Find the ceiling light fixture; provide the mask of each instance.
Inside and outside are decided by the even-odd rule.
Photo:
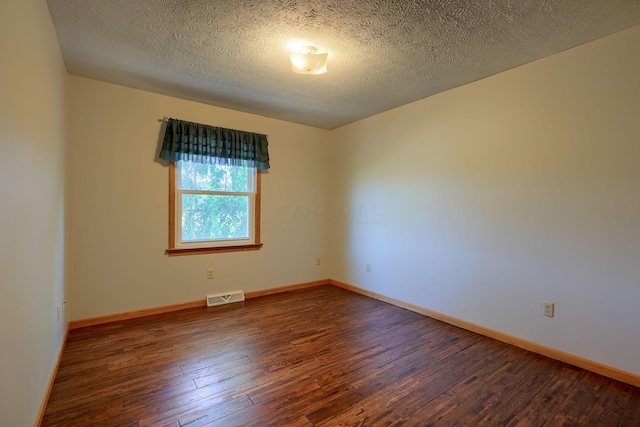
[[[327,61],[328,53],[317,53],[317,48],[311,46],[307,46],[301,49],[301,53],[289,53],[293,71],[300,74],[323,74],[327,72]]]

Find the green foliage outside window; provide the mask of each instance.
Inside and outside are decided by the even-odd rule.
[[[245,167],[213,164],[204,164],[182,161],[178,165],[180,171],[178,187],[182,194],[182,242],[236,239],[246,239],[250,237],[250,197],[254,190],[254,169]]]

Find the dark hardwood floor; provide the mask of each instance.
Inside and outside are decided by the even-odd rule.
[[[380,426],[387,425],[428,426],[640,426],[640,389],[606,378],[333,286],[324,286],[258,298],[231,305],[188,310],[70,331],[42,425],[55,426]]]

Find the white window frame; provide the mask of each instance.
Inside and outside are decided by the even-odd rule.
[[[258,169],[253,168],[253,192],[245,192],[210,191],[190,190],[180,190],[180,162],[171,162],[170,169],[170,198],[170,219],[169,248],[167,252],[170,256],[205,253],[240,251],[257,250],[261,248],[259,229],[260,221],[260,196],[261,174]],[[245,239],[222,239],[182,242],[182,198],[183,194],[197,194],[231,196],[237,195],[249,197],[249,237]]]

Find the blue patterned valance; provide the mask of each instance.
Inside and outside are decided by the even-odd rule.
[[[167,123],[160,157],[165,160],[174,161],[184,160],[199,163],[210,163],[252,167],[262,170],[269,169],[268,141],[266,135],[212,126],[169,118]]]

